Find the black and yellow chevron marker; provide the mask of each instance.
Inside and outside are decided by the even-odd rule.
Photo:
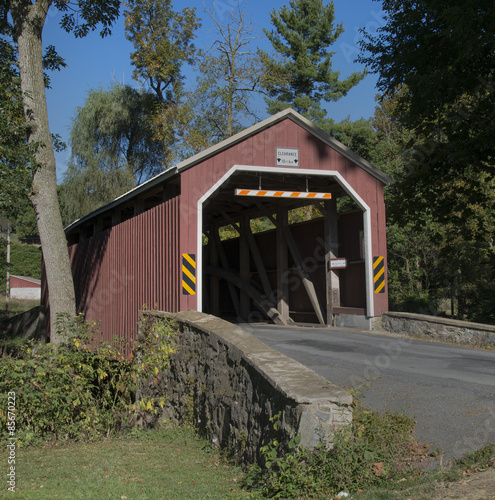
[[[196,267],[195,254],[182,254],[182,287],[183,295],[195,295],[196,291]]]
[[[374,293],[385,293],[385,275],[384,256],[378,256],[373,258],[373,271],[374,289]]]

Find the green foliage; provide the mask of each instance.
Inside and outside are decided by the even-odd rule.
[[[354,122],[347,118],[340,122],[336,123],[331,120],[326,120],[319,124],[320,127],[356,153],[369,161],[373,161],[374,150],[378,141],[377,135],[373,127],[371,119],[366,120],[362,118]]]
[[[41,279],[41,261],[42,253],[40,248],[31,245],[27,245],[12,241],[11,244],[11,262],[10,273],[13,275],[24,276]],[[0,290],[4,293],[6,282],[6,243],[5,238],[1,237],[0,240]]]
[[[492,443],[471,453],[469,453],[458,459],[454,460],[453,464],[453,468],[464,470],[481,470],[495,466],[495,444]]]
[[[0,212],[10,217],[15,217],[18,212],[18,200],[27,199],[31,178],[31,170],[34,160],[32,148],[27,145],[22,96],[18,71],[15,65],[16,53],[14,46],[2,37],[0,41]],[[0,25],[0,35],[4,35],[10,31]]]
[[[76,38],[85,37],[90,31],[94,31],[101,23],[100,36],[104,37],[112,33],[110,29],[113,23],[119,16],[120,1],[116,0],[105,1],[83,0],[78,0],[74,3],[67,0],[55,0],[53,3],[57,9],[63,13],[60,25],[66,32],[73,32]]]
[[[196,16],[195,8],[185,8],[179,12],[174,11],[170,0],[161,1],[151,0],[131,0],[126,3],[125,20],[126,38],[133,43],[134,51],[131,55],[131,60],[134,67],[133,77],[139,82],[143,83],[151,88],[161,102],[165,103],[173,101],[180,89],[182,80],[181,69],[184,64],[194,64],[196,59],[196,49],[193,42],[196,30],[200,25]]]
[[[163,398],[140,398],[138,389],[143,381],[168,366],[168,357],[173,351],[173,338],[175,334],[168,325],[151,326],[142,331],[141,341],[130,347],[130,356],[124,357],[126,346],[123,339],[115,339],[111,342],[100,342],[97,324],[85,322],[81,315],[73,319],[67,315],[60,315],[56,326],[58,332],[66,341],[59,345],[30,343],[21,347],[18,352],[10,355],[4,351],[0,365],[0,384],[3,395],[15,391],[17,400],[16,436],[20,445],[50,440],[81,439],[92,439],[118,431],[129,424],[132,415],[153,415],[165,404]],[[1,436],[6,437],[5,423],[7,416],[0,408]]]
[[[382,94],[373,122],[378,138],[374,156],[375,164],[391,175],[394,181],[386,194],[387,204],[390,266],[389,279],[392,306],[422,312],[438,312],[438,303],[446,298],[451,302],[451,311],[460,319],[495,322],[494,299],[495,258],[493,247],[495,232],[494,164],[495,152],[491,138],[495,133],[493,84],[495,17],[491,4],[485,0],[456,0],[448,3],[437,0],[429,2],[388,0],[383,2],[386,22],[375,37],[365,33],[360,60],[379,75],[378,86]]]
[[[144,316],[141,321],[140,328],[139,340],[134,347],[132,354],[133,360],[132,368],[133,374],[133,378],[138,380],[142,383],[156,382],[158,374],[164,371],[169,367],[170,361],[170,355],[176,351],[175,344],[175,337],[178,331],[178,325],[175,321],[157,319],[151,316]],[[165,402],[163,397],[158,398],[146,397],[141,397],[133,405],[133,410],[150,411],[156,415],[158,405],[162,408]]]
[[[223,14],[227,21],[223,23],[215,17],[213,10],[207,12],[214,23],[216,40],[210,50],[203,59],[199,68],[201,75],[198,79],[198,88],[196,92],[197,106],[196,112],[199,116],[206,133],[212,136],[212,143],[218,142],[242,130],[246,119],[257,118],[253,111],[251,100],[254,95],[261,91],[261,86],[265,79],[266,75],[259,56],[252,46],[254,38],[253,33],[254,28],[247,18],[246,7],[239,4]]]
[[[479,103],[465,102],[465,118],[474,118],[473,113],[478,115],[476,121],[493,126],[493,119],[484,113],[493,108],[492,82],[495,59],[495,17],[490,0],[455,0],[451,2],[440,0],[420,1],[385,0],[382,5],[385,15],[385,26],[378,28],[376,37],[366,33],[361,45],[362,49],[360,61],[368,65],[371,70],[379,74],[378,88],[386,95],[392,95],[405,84],[409,92],[402,94],[401,109],[409,125],[426,130],[444,126],[444,120],[439,120],[439,110],[447,111],[467,97],[477,99]],[[459,115],[455,119],[458,131],[465,128],[457,119]],[[485,145],[489,148],[494,148],[489,144]]]
[[[422,454],[412,436],[414,421],[408,416],[388,412],[384,414],[365,409],[358,404],[354,412],[354,417],[351,429],[345,429],[336,433],[331,450],[321,446],[313,450],[307,450],[299,446],[296,439],[291,440],[288,449],[281,452],[276,441],[263,448],[262,453],[265,460],[264,468],[255,465],[246,476],[247,485],[259,491],[264,497],[289,498],[323,498],[344,491],[352,493],[375,486],[390,484],[409,477],[415,477],[424,473],[421,466]]]
[[[194,153],[202,147],[204,138],[202,133],[190,132],[190,124],[194,119],[190,103],[184,94],[182,68],[185,64],[194,65],[197,61],[197,52],[193,42],[200,24],[196,14],[196,9],[187,7],[179,11],[175,11],[170,0],[161,1],[151,0],[131,0],[126,3],[125,20],[126,38],[133,44],[134,50],[131,54],[131,61],[134,67],[133,77],[142,85],[154,94],[157,102],[149,116],[149,122],[154,132],[153,138],[162,143],[167,153],[167,165],[176,160],[177,153],[173,148],[185,149],[189,154],[191,147]],[[183,147],[182,142],[186,142],[187,146]]]
[[[434,298],[442,282],[439,266],[440,260],[440,252],[439,245],[434,243],[437,239],[436,226],[432,223],[417,231],[412,224],[401,226],[397,224],[388,224],[387,231],[388,277],[390,309],[396,311],[404,311],[436,315],[438,299]]]
[[[317,122],[322,121],[326,113],[321,108],[321,102],[335,101],[346,95],[351,88],[364,78],[365,73],[354,73],[344,80],[339,80],[339,72],[332,70],[332,58],[335,53],[328,51],[343,32],[343,24],[334,25],[335,18],[333,1],[324,6],[323,0],[291,0],[288,6],[283,6],[279,12],[271,11],[271,20],[275,30],[265,32],[276,53],[283,57],[280,61],[260,51],[268,72],[281,76],[279,85],[275,81],[268,89],[270,98],[267,102],[269,113],[274,113],[290,106],[310,119]]]
[[[79,108],[73,122],[70,139],[71,156],[68,168],[65,172],[60,190],[60,199],[65,223],[67,224],[117,197],[142,182],[155,175],[165,168],[166,154],[163,144],[154,138],[155,131],[150,123],[150,117],[154,112],[157,100],[153,94],[137,90],[127,85],[115,84],[108,89],[93,89],[89,91],[83,106]]]
[[[29,198],[26,198],[19,200],[17,205],[18,213],[14,223],[14,230],[18,237],[22,239],[38,236],[38,232],[36,214],[33,206]]]

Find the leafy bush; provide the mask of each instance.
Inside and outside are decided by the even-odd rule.
[[[332,450],[321,446],[313,450],[307,450],[301,447],[293,446],[298,443],[293,439],[286,451],[277,450],[277,441],[261,450],[265,460],[265,467],[253,466],[246,477],[246,486],[257,490],[265,497],[292,498],[317,498],[335,494],[343,490],[351,493],[418,475],[424,473],[421,464],[423,456],[419,447],[412,436],[414,421],[408,416],[388,412],[384,414],[364,409],[358,404],[355,409],[352,428],[338,432],[335,437]]]
[[[1,437],[7,437],[6,421],[7,393],[16,392],[16,437],[21,444],[35,443],[48,439],[91,439],[117,431],[127,426],[137,412],[156,413],[159,406],[163,407],[164,398],[140,400],[137,389],[142,380],[166,368],[169,356],[173,351],[175,333],[170,325],[161,323],[157,325],[150,324],[141,331],[141,340],[130,347],[130,356],[124,357],[126,345],[122,339],[116,339],[112,342],[95,343],[99,333],[95,323],[85,323],[81,315],[75,318],[60,316],[57,323],[57,331],[67,340],[61,345],[30,343],[21,347],[15,354],[2,353],[0,368],[0,389],[3,401],[0,411]]]

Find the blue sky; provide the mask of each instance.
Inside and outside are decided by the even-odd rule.
[[[61,16],[53,7],[48,14],[43,35],[44,45],[54,45],[61,56],[65,58],[68,67],[51,75],[51,89],[47,90],[48,111],[52,133],[58,133],[67,142],[76,108],[83,105],[88,90],[98,87],[108,87],[114,80],[137,86],[132,77],[132,67],[130,63],[131,43],[126,40],[125,36],[123,15],[119,18],[112,31],[112,35],[103,39],[97,33],[93,33],[82,39],[76,39],[70,34],[66,34],[59,26]],[[331,49],[336,53],[332,60],[334,70],[340,70],[342,79],[363,67],[353,62],[358,53],[359,28],[365,28],[371,32],[383,24],[381,13],[381,2],[370,0],[334,0],[336,21],[343,23],[345,31]],[[326,106],[328,116],[337,121],[342,120],[349,116],[353,120],[371,117],[375,109],[376,75],[369,75],[349,92],[347,96],[335,103],[331,103]],[[263,37],[262,28],[271,28],[270,12],[288,4],[288,0],[273,0],[268,2],[259,0],[252,0],[247,3],[246,10],[260,36],[258,44],[266,50],[270,50],[270,45]],[[197,48],[207,49],[211,45],[213,37],[211,22],[205,14],[202,0],[191,0],[186,5],[197,8],[198,15],[203,19],[203,26],[198,32],[196,43]],[[217,17],[220,21],[226,10],[237,4],[235,0],[216,0],[215,11]],[[57,154],[57,176],[60,180],[65,169],[69,151]],[[177,3],[176,9],[183,9],[183,4]]]

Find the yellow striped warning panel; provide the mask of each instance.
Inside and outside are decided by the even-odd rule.
[[[378,256],[373,258],[373,271],[374,289],[374,293],[385,293],[385,275],[384,256]]]
[[[331,193],[305,192],[284,191],[268,190],[239,189],[238,189],[235,190],[235,195],[240,196],[264,197],[287,198],[300,198],[323,199],[331,199],[332,196]]]
[[[196,269],[195,254],[182,254],[182,287],[183,295],[195,295],[196,291]]]

